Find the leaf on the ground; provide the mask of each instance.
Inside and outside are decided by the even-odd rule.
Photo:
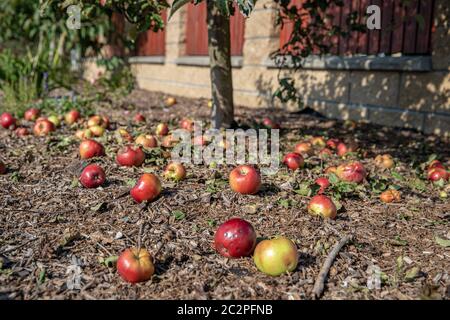
[[[126,185],[132,187],[134,187],[136,184],[137,180],[135,179],[129,179],[126,181]]]
[[[177,220],[181,220],[185,218],[185,213],[180,210],[176,210],[172,212],[172,216]]]
[[[420,274],[420,269],[418,267],[414,267],[406,271],[404,279],[405,281],[410,282],[417,278]]]
[[[450,247],[450,240],[448,240],[438,237],[440,236],[435,236],[435,239],[436,243],[443,247]]]
[[[395,237],[395,238],[390,241],[391,245],[398,246],[406,246],[408,245],[408,241],[402,239],[398,236]]]
[[[106,203],[104,202],[102,202],[90,208],[90,210],[95,212],[99,212],[105,209],[106,207]]]
[[[404,180],[404,177],[398,173],[394,171],[391,172],[393,178],[397,180],[402,181]]]

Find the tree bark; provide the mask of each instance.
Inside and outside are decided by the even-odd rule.
[[[211,83],[213,106],[211,115],[213,128],[229,128],[233,125],[234,119],[233,87],[232,78],[230,39],[230,18],[220,12],[214,0],[207,0],[207,10],[208,42],[210,63]]]

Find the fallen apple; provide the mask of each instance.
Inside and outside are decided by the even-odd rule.
[[[124,128],[118,128],[115,132],[115,137],[118,143],[121,143],[125,141],[130,143],[133,142],[133,136]]]
[[[342,180],[348,182],[360,183],[365,179],[366,175],[366,171],[363,165],[359,162],[351,162],[353,163],[345,164],[341,165],[337,167],[336,171],[336,175]]]
[[[400,201],[400,192],[396,190],[392,189],[390,189],[381,193],[380,198],[381,201],[385,203],[390,203],[396,201]]]
[[[375,158],[375,163],[378,167],[388,169],[390,169],[394,167],[394,161],[391,155],[387,154],[382,154],[384,155],[377,155]]]
[[[3,128],[8,129],[15,129],[16,127],[16,120],[10,113],[6,112],[5,112],[1,114],[0,119],[0,124]]]
[[[292,170],[296,170],[303,167],[304,165],[304,160],[302,156],[300,154],[296,153],[289,153],[285,155],[283,159],[283,163],[290,169]]]
[[[95,125],[90,127],[86,130],[89,130],[92,134],[93,136],[97,137],[101,137],[103,136],[105,132],[105,128],[99,125]],[[86,133],[85,134],[86,136]]]
[[[77,110],[74,109],[65,114],[64,119],[66,123],[66,124],[71,125],[77,122],[80,118],[80,112]]]
[[[93,115],[95,116],[91,116],[88,121],[87,124],[88,127],[97,126],[95,125],[101,126],[106,129],[108,129],[109,125],[109,120],[107,117],[98,115]]]
[[[327,159],[333,156],[333,152],[328,148],[323,148],[323,149],[319,151],[318,156],[322,159]]]
[[[164,123],[160,123],[156,128],[156,134],[160,136],[164,136],[168,135],[169,131],[169,129],[168,125]]]
[[[339,139],[331,138],[332,139],[327,140],[326,144],[328,147],[329,148],[334,150],[338,148],[337,147],[340,142],[340,140]]]
[[[60,120],[58,116],[56,115],[52,115],[48,117],[47,120],[53,123],[55,127],[59,127],[60,125]]]
[[[179,163],[171,162],[166,167],[164,173],[164,177],[171,180],[178,181],[185,179],[186,175],[186,170],[183,164]]]
[[[351,153],[356,152],[358,148],[356,143],[354,142],[350,142],[346,143],[342,142],[339,142],[337,146],[337,152],[338,156],[343,157],[349,153]]]
[[[272,129],[279,129],[281,128],[280,124],[267,117],[263,119],[262,124],[266,127]]]
[[[87,188],[96,188],[100,186],[105,182],[106,176],[104,170],[99,166],[95,164],[91,164],[91,165],[86,166],[83,170],[80,177],[80,181],[83,186]]]
[[[54,123],[46,119],[42,119],[44,120],[40,120],[36,121],[36,122],[33,129],[35,135],[38,136],[45,136],[49,134],[51,132],[55,131],[55,127]]]
[[[256,244],[256,234],[254,228],[249,222],[239,218],[233,218],[220,225],[215,234],[214,243],[216,251],[226,258],[239,258],[248,256],[252,254]]]
[[[101,144],[94,140],[88,139],[86,139],[80,143],[79,150],[79,152],[81,159],[91,159],[89,158],[104,156],[105,154],[104,148]]]
[[[145,159],[145,154],[140,147],[126,146],[118,151],[116,159],[117,163],[122,166],[129,166],[127,167],[136,166],[140,166],[144,163]]]
[[[326,146],[326,142],[324,138],[320,136],[316,137],[312,137],[310,140],[310,143],[315,147],[320,147],[322,148]]]
[[[311,143],[307,142],[299,142],[295,147],[295,152],[302,155],[303,156],[308,156],[312,155],[314,151],[313,150]]]
[[[317,193],[318,194],[322,194],[325,190],[327,188],[330,186],[330,181],[325,177],[320,177],[322,178],[317,178],[314,183],[321,187],[320,188]]]
[[[324,195],[315,195],[310,201],[307,207],[309,213],[313,215],[318,215],[324,218],[328,218],[332,219],[336,218],[337,213],[337,209],[335,205],[332,200],[328,197]]]
[[[179,141],[172,136],[173,135],[168,135],[163,138],[161,145],[162,146],[165,148],[171,148],[178,144]]]
[[[427,176],[428,180],[433,181],[431,182],[436,182],[442,179],[442,180],[446,181],[449,180],[449,175],[448,171],[444,169],[439,167],[435,167],[428,170]]]
[[[333,173],[334,174],[336,174],[337,168],[338,167],[332,166],[325,168],[324,171],[325,174],[329,175]]]
[[[146,122],[146,120],[145,116],[140,113],[139,113],[135,115],[134,120],[137,123],[141,123]]]
[[[249,165],[240,165],[231,171],[229,176],[229,180],[230,186],[232,190],[238,193],[245,194],[254,194],[258,192],[261,186],[261,179],[260,175],[257,170],[253,167]]]
[[[117,261],[117,270],[122,279],[130,283],[135,283],[144,282],[150,279],[154,273],[155,269],[152,257],[148,251],[144,249],[130,248],[122,252]]]
[[[158,144],[157,140],[154,136],[150,135],[141,135],[137,137],[135,141],[136,144],[141,146],[145,148],[154,148],[158,146]]]
[[[34,121],[38,118],[40,114],[40,110],[36,108],[29,108],[24,114],[24,119],[28,121]]]
[[[168,97],[165,101],[165,103],[166,107],[170,107],[176,104],[177,102],[176,98],[172,97]]]
[[[15,132],[17,136],[22,137],[29,135],[29,133],[28,129],[23,127],[20,127],[16,129]]]
[[[158,197],[162,191],[162,187],[160,181],[154,174],[144,173],[137,182],[135,186],[131,189],[130,193],[132,197],[137,203],[141,203],[145,201],[152,201]]]
[[[185,119],[187,118],[180,120],[180,128],[183,129],[190,131],[193,131],[194,129],[194,121],[190,120],[192,119]]]
[[[444,165],[438,160],[433,160],[428,166],[428,170],[435,168],[440,168],[445,169]]]
[[[278,276],[287,272],[291,272],[296,269],[298,262],[298,254],[296,245],[289,239],[285,237],[280,237],[268,240],[264,240],[258,243],[254,251],[254,262],[259,271],[272,276]]]

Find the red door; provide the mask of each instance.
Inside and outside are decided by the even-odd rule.
[[[208,35],[206,19],[207,19],[207,11],[206,2],[203,2],[197,5],[189,4],[187,10],[186,49],[186,55],[208,55]],[[234,56],[241,56],[243,52],[244,37],[245,19],[238,11],[230,19],[231,54]]]

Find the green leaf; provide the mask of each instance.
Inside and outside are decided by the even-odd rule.
[[[172,7],[170,11],[169,19],[170,21],[170,19],[176,11],[177,11],[182,7],[187,4],[191,2],[191,0],[174,0]]]
[[[402,181],[404,180],[403,176],[402,176],[398,173],[394,171],[392,171],[392,173],[391,173],[393,178],[395,178],[397,180]]]
[[[237,1],[240,12],[246,17],[248,17],[254,8],[255,4],[255,1],[253,0],[235,0]]]
[[[448,240],[441,238],[437,236],[435,236],[435,239],[436,243],[443,247],[450,247],[450,240]]]
[[[136,184],[137,180],[135,179],[130,179],[126,181],[126,185],[131,186],[129,187],[134,187]]]
[[[183,220],[185,217],[185,213],[180,210],[176,210],[172,212],[172,214],[176,220]]]

